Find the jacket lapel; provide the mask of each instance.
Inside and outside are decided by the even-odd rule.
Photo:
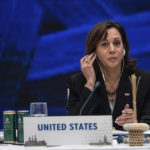
[[[113,112],[114,119],[115,121],[116,117],[120,116],[122,114],[122,110],[123,110],[126,104],[129,104],[129,107],[132,108],[133,108],[132,101],[132,97],[131,84],[129,78],[129,76],[130,74],[126,72],[123,72],[123,73],[120,80],[119,86],[117,92],[117,94],[115,106]]]

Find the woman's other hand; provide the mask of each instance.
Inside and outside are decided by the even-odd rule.
[[[115,123],[116,123],[121,126],[122,126],[127,123],[133,123],[133,117],[134,119],[133,115],[134,117],[133,112],[133,110],[129,108],[129,104],[126,104],[126,105],[123,111],[122,110],[122,115],[116,118]]]
[[[88,87],[91,91],[95,88],[94,87],[96,80],[96,76],[93,66],[93,64],[96,58],[96,56],[95,52],[93,53],[92,53],[89,55],[84,56],[80,61],[81,66],[81,70],[85,77],[87,82],[85,86]]]

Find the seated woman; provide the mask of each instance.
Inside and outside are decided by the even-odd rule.
[[[67,109],[69,115],[112,115],[113,121],[113,126],[117,129],[122,129],[122,126],[126,123],[132,123],[134,115],[133,112],[132,90],[131,83],[129,77],[133,74],[141,78],[138,85],[137,98],[137,118],[138,122],[146,122],[150,124],[150,74],[135,67],[137,63],[135,59],[130,59],[129,54],[129,45],[127,37],[124,28],[119,24],[115,22],[111,21],[106,21],[97,24],[89,33],[86,40],[86,49],[85,56],[80,60],[81,66],[81,73],[76,74],[70,77],[68,84],[68,94]]]

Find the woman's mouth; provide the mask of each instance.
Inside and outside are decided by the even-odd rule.
[[[107,60],[114,61],[118,59],[119,58],[115,57],[111,57]]]

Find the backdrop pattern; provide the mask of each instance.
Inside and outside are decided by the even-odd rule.
[[[28,109],[31,101],[46,101],[49,106],[49,115],[62,115],[66,114],[65,104],[66,106],[66,85],[68,77],[74,73],[80,71],[80,65],[79,60],[84,54],[86,37],[90,29],[98,22],[106,20],[113,20],[117,21],[125,27],[129,39],[131,56],[137,58],[139,62],[138,66],[143,69],[150,70],[150,42],[149,38],[150,32],[150,0],[114,0],[38,0],[0,0],[0,118],[1,120],[3,110],[8,109]]]

